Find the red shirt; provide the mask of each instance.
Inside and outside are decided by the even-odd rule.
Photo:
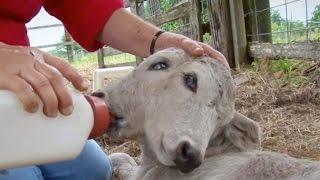
[[[84,48],[89,51],[94,51],[104,46],[95,39],[102,30],[104,26],[115,10],[123,7],[123,0],[0,0],[0,42],[2,42],[13,45],[17,45],[30,46],[27,34],[26,24],[39,12],[42,6],[45,8],[48,13],[62,21],[65,27],[75,40]]]

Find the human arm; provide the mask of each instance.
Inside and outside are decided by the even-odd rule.
[[[110,46],[142,57],[146,57],[150,55],[149,50],[150,44],[154,35],[159,31],[159,28],[145,21],[123,8],[123,0],[84,0],[80,1],[74,0],[62,0],[57,2],[56,0],[44,0],[43,5],[48,12],[62,21],[69,32],[78,43],[88,51],[94,51],[100,48],[105,44]],[[192,55],[199,56],[203,55],[205,53],[222,62],[227,65],[227,61],[223,55],[208,45],[191,39],[179,34],[164,32],[158,39],[155,44],[155,50],[158,50],[171,47],[175,47],[184,49]]]
[[[105,25],[102,32],[98,37],[99,41],[110,46],[142,57],[146,57],[150,55],[150,46],[153,36],[161,29],[145,21],[133,14],[122,8],[114,12],[107,23]],[[181,48],[185,50],[192,55],[197,56],[201,56],[207,54],[216,59],[219,60],[228,66],[227,60],[225,58],[221,53],[214,49],[210,46],[204,43],[196,41],[182,35],[168,32],[165,32],[159,36],[155,44],[155,50],[159,50],[171,47]]]

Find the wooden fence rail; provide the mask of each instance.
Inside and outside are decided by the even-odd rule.
[[[320,61],[320,43],[318,42],[303,42],[301,43],[282,44],[260,43],[254,43],[250,44],[250,48],[249,55],[254,58],[261,59],[281,59],[285,58],[294,59],[300,59],[309,60]]]
[[[159,26],[168,22],[176,20],[187,16],[191,13],[192,9],[191,2],[187,1],[173,8],[169,11],[165,13],[157,14],[151,17],[146,18],[146,20],[153,23],[154,25]]]

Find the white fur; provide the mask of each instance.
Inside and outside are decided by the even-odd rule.
[[[257,150],[260,146],[260,129],[254,121],[234,111],[233,85],[230,71],[217,61],[208,57],[195,58],[188,55],[183,50],[166,49],[151,56],[131,73],[121,81],[109,86],[102,90],[106,95],[105,99],[113,113],[117,116],[122,117],[123,121],[115,120],[115,124],[108,133],[115,138],[128,138],[138,140],[142,150],[141,162],[139,166],[134,163],[132,158],[125,154],[112,154],[111,158],[115,168],[124,175],[124,179],[141,180],[195,180],[277,180],[320,179],[320,163],[304,160],[300,160],[281,154],[269,152],[261,152]],[[187,174],[183,174],[175,166],[174,159],[176,146],[183,141],[187,141],[201,152],[202,162],[200,167]],[[197,73],[198,81],[198,88],[196,93],[190,91],[183,82],[183,74],[191,72]],[[161,71],[151,71],[149,66],[160,61],[165,61],[170,65],[168,69]]]

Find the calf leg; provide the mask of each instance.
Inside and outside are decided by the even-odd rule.
[[[125,153],[113,153],[110,155],[111,163],[112,161],[113,173],[113,179],[120,180],[127,180],[131,177],[132,177],[135,172],[138,165],[137,164],[134,159],[127,154]]]

